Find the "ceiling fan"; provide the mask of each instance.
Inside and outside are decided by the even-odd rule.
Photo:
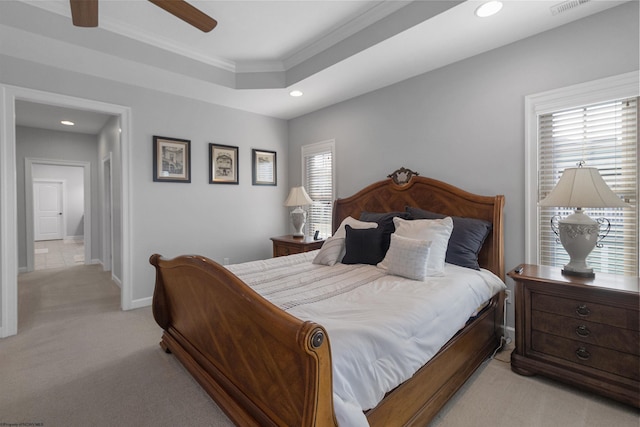
[[[217,25],[217,21],[184,0],[149,0],[149,1],[175,16],[181,19],[204,32],[209,32]],[[72,19],[73,25],[81,27],[98,27],[98,0],[70,0]]]

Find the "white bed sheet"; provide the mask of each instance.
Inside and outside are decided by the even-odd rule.
[[[228,266],[228,268],[270,301],[302,320],[312,320],[327,329],[331,348],[333,371],[334,408],[340,427],[369,426],[363,411],[375,407],[389,391],[408,379],[423,365],[462,327],[477,308],[507,286],[496,276],[487,270],[478,271],[449,264],[445,265],[445,276],[428,278],[422,282],[385,274],[385,270],[366,265],[346,266],[342,264],[323,266],[312,264],[316,251],[301,254]],[[316,296],[304,301],[296,296],[298,289],[311,287]],[[286,290],[275,290],[275,284]],[[352,280],[358,282],[357,286],[349,284]]]

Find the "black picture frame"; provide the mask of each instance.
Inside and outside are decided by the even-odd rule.
[[[277,153],[273,151],[258,149],[252,149],[252,185],[271,186],[277,186]]]
[[[239,148],[235,146],[223,145],[221,144],[209,143],[209,184],[239,184],[239,166],[238,157]]]
[[[191,183],[191,159],[190,140],[158,136],[153,136],[153,182],[160,182]]]

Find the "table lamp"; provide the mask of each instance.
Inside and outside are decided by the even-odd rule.
[[[295,230],[292,236],[299,237],[305,236],[302,230],[306,221],[306,213],[301,206],[310,205],[314,202],[312,200],[308,195],[303,186],[299,186],[291,188],[290,192],[284,203],[284,206],[296,206],[296,208],[291,211],[290,216],[292,224]]]
[[[597,168],[591,167],[583,167],[581,162],[578,167],[565,169],[559,181],[550,193],[538,205],[542,207],[556,207],[575,208],[575,213],[563,219],[557,220],[557,227],[552,218],[552,229],[559,238],[564,248],[570,257],[570,262],[563,267],[562,274],[571,275],[585,277],[595,277],[593,270],[587,266],[586,259],[601,238],[606,237],[609,227],[600,239],[600,223],[592,219],[583,212],[582,208],[623,207],[628,206],[610,189],[601,176]],[[608,223],[608,219],[601,219]]]

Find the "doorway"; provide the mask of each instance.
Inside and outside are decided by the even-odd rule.
[[[33,270],[71,267],[85,264],[85,260],[89,259],[85,252],[85,238],[88,233],[85,229],[84,167],[80,166],[32,163],[33,190],[34,246],[34,261]]]
[[[25,158],[25,188],[26,240],[25,244],[26,248],[27,261],[26,272],[34,271],[35,267],[35,240],[42,240],[37,238],[36,231],[36,194],[33,193],[36,188],[37,179],[34,176],[34,170],[40,167],[59,168],[70,167],[81,168],[82,172],[82,206],[78,208],[82,210],[82,233],[84,245],[84,258],[83,263],[88,264],[91,260],[91,226],[92,222],[91,207],[91,166],[89,162],[68,161],[51,159],[43,159]],[[67,210],[65,206],[61,206],[62,209],[60,217],[64,219],[64,214]],[[59,239],[66,237],[65,233],[64,220],[61,225],[64,234]],[[44,197],[51,197],[50,194]],[[64,197],[61,203],[64,203]]]
[[[102,252],[103,268],[106,272],[112,270],[113,248],[113,230],[112,199],[113,195],[111,171],[111,152],[109,154],[103,161],[103,207],[102,211],[103,219],[103,231],[102,236],[103,248]]]
[[[18,242],[17,223],[16,134],[15,103],[19,100],[69,108],[99,112],[119,117],[121,130],[120,139],[121,155],[119,167],[121,175],[121,211],[119,220],[122,226],[119,238],[121,245],[120,257],[121,267],[121,308],[125,310],[134,308],[131,278],[130,245],[130,226],[131,222],[129,201],[130,171],[131,109],[127,107],[53,93],[0,84],[0,237],[0,308],[0,338],[18,334],[18,306],[17,287],[18,265]]]

